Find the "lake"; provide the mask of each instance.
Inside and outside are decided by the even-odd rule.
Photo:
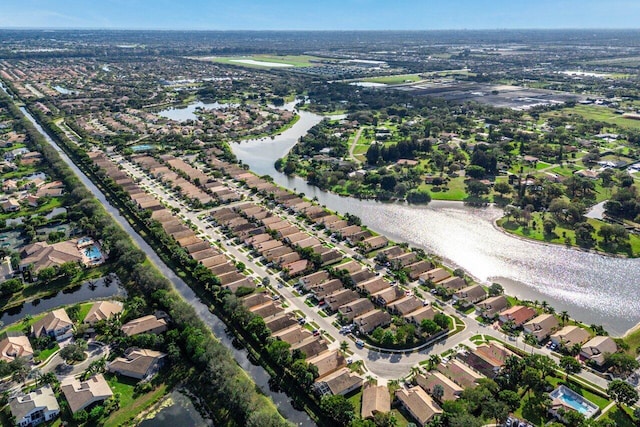
[[[236,106],[235,104],[228,104],[215,102],[213,103],[204,103],[199,101],[183,107],[174,107],[165,109],[157,112],[158,115],[176,121],[183,122],[189,120],[197,120],[196,109],[202,109],[206,110],[221,109]]]
[[[497,207],[471,208],[460,202],[432,202],[426,206],[384,203],[337,196],[309,185],[300,177],[289,177],[275,170],[274,163],[277,158],[284,156],[307,130],[322,120],[322,116],[302,111],[300,120],[291,128],[273,139],[249,140],[230,145],[238,159],[259,175],[269,174],[276,183],[312,198],[316,197],[320,204],[341,213],[349,212],[360,217],[364,224],[396,241],[409,243],[437,256],[450,266],[463,268],[476,279],[484,283],[497,282],[503,285],[507,292],[522,299],[546,301],[558,311],[566,310],[572,317],[588,324],[602,324],[611,334],[620,335],[640,321],[640,298],[635,298],[640,289],[640,259],[627,259],[610,257],[555,245],[550,245],[517,238],[506,234],[493,224],[503,213]]]

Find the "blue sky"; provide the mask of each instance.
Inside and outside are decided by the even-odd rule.
[[[420,30],[465,29],[540,28],[638,28],[640,20],[640,0],[238,0],[0,0],[0,28],[20,27],[35,28],[123,28],[136,29],[263,30]]]

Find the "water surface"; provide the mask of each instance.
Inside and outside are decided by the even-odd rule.
[[[558,311],[566,310],[573,318],[589,323],[602,324],[611,334],[622,334],[640,321],[640,259],[627,259],[610,257],[555,245],[551,245],[520,239],[504,233],[495,226],[493,222],[503,214],[499,208],[470,208],[458,202],[433,202],[426,206],[415,206],[404,204],[391,204],[341,197],[310,186],[301,178],[287,176],[274,170],[274,161],[285,154],[308,129],[322,120],[321,116],[301,111],[301,118],[293,127],[273,139],[253,140],[232,144],[232,150],[243,163],[248,164],[255,173],[271,175],[276,183],[316,199],[322,204],[341,213],[349,212],[360,217],[366,225],[396,241],[408,242],[438,256],[450,266],[461,267],[478,280],[488,283],[494,281],[502,284],[509,293],[523,299],[546,301]]]

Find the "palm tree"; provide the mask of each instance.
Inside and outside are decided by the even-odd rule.
[[[442,363],[441,362],[441,359],[439,355],[435,354],[434,354],[429,357],[428,362],[429,369],[428,370],[430,371],[436,368],[438,364]]]
[[[442,385],[440,384],[435,384],[432,390],[432,394],[433,398],[440,402],[441,402],[444,394],[444,389]]]
[[[569,319],[569,316],[567,311],[562,311],[559,316],[560,316],[561,321],[563,326],[566,324]]]
[[[346,353],[346,352],[349,347],[348,341],[344,340],[340,343],[340,350],[342,353]]]
[[[542,309],[546,311],[548,307],[548,304],[546,300],[543,300],[540,305],[541,305]]]

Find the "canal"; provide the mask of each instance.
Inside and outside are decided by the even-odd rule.
[[[131,237],[137,245],[157,267],[166,278],[172,282],[177,292],[193,307],[197,314],[210,328],[219,340],[230,350],[238,364],[247,372],[259,388],[274,401],[280,413],[290,421],[298,425],[304,426],[313,425],[313,422],[305,412],[297,410],[291,405],[291,401],[285,393],[275,392],[269,389],[269,374],[260,366],[253,365],[249,360],[247,351],[234,348],[232,344],[232,338],[226,334],[224,323],[209,311],[206,305],[201,302],[190,287],[169,268],[146,242],[130,225],[125,218],[121,216],[117,209],[111,205],[105,196],[48,135],[35,119],[25,108],[19,108],[27,118],[46,139],[48,143],[58,151],[61,157],[110,214]]]
[[[434,201],[425,206],[359,200],[326,192],[309,185],[300,177],[289,177],[275,170],[273,162],[287,153],[308,130],[324,118],[318,115],[302,111],[300,119],[293,127],[272,139],[249,140],[232,144],[231,148],[237,157],[259,175],[271,175],[276,183],[312,198],[316,197],[320,204],[341,213],[349,212],[358,216],[372,229],[394,240],[411,244],[439,257],[449,266],[462,268],[478,280],[486,283],[497,282],[503,285],[507,292],[522,299],[546,301],[558,311],[567,311],[571,317],[589,324],[602,324],[611,334],[620,335],[640,321],[640,298],[631,297],[640,291],[640,259],[615,258],[564,247],[520,239],[504,233],[493,224],[503,211],[495,207],[473,208],[458,202]]]
[[[0,313],[0,320],[4,325],[8,325],[20,321],[27,315],[34,316],[62,306],[75,304],[99,299],[103,299],[111,297],[122,297],[126,296],[126,291],[120,286],[117,278],[103,278],[91,280],[74,287],[62,290],[53,295],[51,295],[26,302],[19,306],[14,307]]]

